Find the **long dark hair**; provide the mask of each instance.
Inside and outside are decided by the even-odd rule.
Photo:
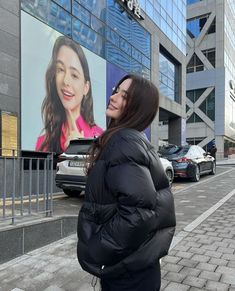
[[[80,113],[83,118],[90,127],[94,126],[93,103],[92,92],[90,78],[89,69],[86,57],[80,45],[72,40],[64,36],[59,36],[56,40],[53,48],[51,60],[47,69],[45,78],[46,88],[46,95],[42,104],[41,112],[44,123],[45,137],[40,149],[54,152],[58,153],[62,152],[60,141],[61,132],[63,123],[66,121],[66,115],[65,110],[61,102],[57,92],[56,85],[56,61],[59,49],[63,46],[67,46],[71,48],[77,55],[79,59],[84,73],[85,81],[89,81],[89,90],[86,96],[83,97],[81,104],[81,111]]]
[[[89,172],[99,158],[105,146],[113,134],[119,130],[123,128],[130,128],[135,129],[141,132],[149,126],[154,119],[157,113],[159,106],[159,94],[158,90],[155,85],[151,82],[137,75],[130,74],[125,76],[119,81],[114,90],[112,94],[115,94],[117,89],[122,82],[127,79],[131,79],[132,81],[127,91],[127,99],[126,105],[119,119],[117,120],[109,119],[107,129],[100,137],[96,139],[90,151],[90,155],[89,160],[87,164],[87,174]]]

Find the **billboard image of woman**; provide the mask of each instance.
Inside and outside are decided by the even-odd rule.
[[[21,147],[25,150],[47,151],[59,153],[63,152],[67,147],[71,139],[82,137],[90,137],[99,136],[103,131],[106,125],[105,115],[106,103],[106,61],[93,53],[82,47],[78,43],[63,35],[29,15],[22,12],[22,67],[21,116]],[[28,125],[33,123],[34,126],[29,127]],[[33,66],[37,69],[32,70]],[[32,95],[34,99],[32,103]],[[33,106],[29,106],[31,102]]]
[[[70,140],[81,137],[90,137],[99,136],[103,131],[100,127],[96,125],[94,121],[93,106],[92,91],[88,64],[84,52],[79,44],[64,36],[59,36],[54,45],[52,54],[52,58],[46,73],[46,96],[42,105],[42,112],[44,123],[44,127],[45,133],[38,138],[35,150],[44,151],[60,152],[65,150],[69,144]]]

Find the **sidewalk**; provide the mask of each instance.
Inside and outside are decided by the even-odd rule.
[[[216,164],[222,166],[220,165],[231,166],[235,166],[235,159],[220,159],[222,160],[218,160],[217,159]]]
[[[167,291],[202,290],[235,291],[235,178],[235,169],[231,168],[207,180],[203,180],[175,193],[175,199],[177,219],[177,231],[169,255],[162,260],[162,290]],[[72,236],[31,252],[23,256],[0,266],[0,291],[18,290],[33,291],[88,291],[93,290],[90,286],[91,276],[82,270],[77,261],[76,254],[76,234]]]

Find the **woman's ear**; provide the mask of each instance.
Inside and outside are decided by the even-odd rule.
[[[84,87],[84,95],[86,96],[88,93],[90,89],[90,82],[88,81],[86,81]]]

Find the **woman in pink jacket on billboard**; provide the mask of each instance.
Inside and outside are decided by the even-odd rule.
[[[88,63],[85,55],[80,45],[72,40],[64,36],[59,36],[56,41],[53,48],[52,55],[46,74],[46,94],[42,106],[42,116],[44,123],[44,133],[37,138],[36,151],[48,151],[58,153],[63,152],[67,147],[71,139],[86,137],[90,137],[99,136],[103,131],[100,127],[95,124],[93,110],[93,104],[92,91]]]

